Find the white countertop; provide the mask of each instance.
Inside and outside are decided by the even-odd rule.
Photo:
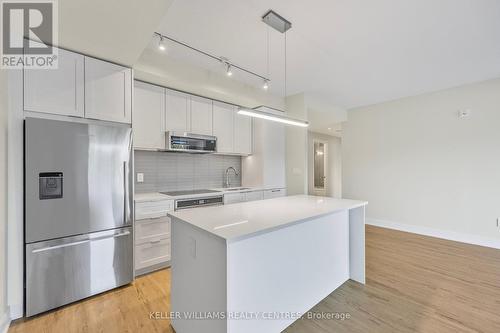
[[[292,224],[301,222],[339,211],[365,206],[368,202],[362,201],[303,195],[298,195],[257,201],[238,203],[228,205],[187,209],[169,213],[169,215],[195,226],[228,241],[234,241],[246,238],[254,235],[272,231]]]
[[[276,189],[281,189],[285,187],[237,187],[239,189],[235,190],[228,190],[228,188],[222,188],[208,189],[211,190],[218,191],[221,193],[212,193],[194,194],[175,196],[171,196],[163,194],[158,192],[144,193],[135,193],[135,202],[144,202],[153,201],[168,200],[193,198],[198,198],[203,197],[220,195],[234,193],[249,192],[269,190]],[[235,187],[232,189],[237,189]]]
[[[157,192],[152,192],[150,193],[139,193],[135,194],[134,198],[135,202],[151,202],[165,200],[170,200],[174,198],[162,194]]]

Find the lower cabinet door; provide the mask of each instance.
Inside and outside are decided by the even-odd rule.
[[[273,189],[269,190],[265,190],[263,195],[264,199],[268,199],[280,197],[286,196],[286,189]]]
[[[28,244],[26,246],[26,316],[28,317],[38,314],[129,283],[133,280],[133,240],[131,227],[113,230]]]
[[[136,246],[135,257],[135,269],[138,270],[169,261],[171,258],[171,242],[170,238],[163,238],[165,239],[152,240],[146,243],[141,244]]]
[[[263,198],[263,192],[261,191],[254,191],[252,192],[246,192],[245,194],[245,198],[247,202],[249,201],[253,201],[262,200]]]
[[[245,193],[231,193],[229,194],[224,194],[224,204],[231,204],[236,203],[243,202],[246,200],[245,195]]]
[[[144,243],[149,243],[150,240],[155,240],[165,238],[169,238],[170,236],[171,222],[169,217],[163,217],[159,218],[156,218],[140,220],[136,221],[135,240],[135,244],[138,245]]]

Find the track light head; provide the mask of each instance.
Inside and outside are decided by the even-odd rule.
[[[159,38],[158,49],[161,51],[165,51],[166,49],[165,41],[164,40],[163,36],[160,35]]]
[[[226,72],[227,76],[231,77],[233,74],[231,65],[228,63],[226,63]]]
[[[268,90],[269,86],[269,80],[264,80],[263,86],[261,87],[265,90]]]

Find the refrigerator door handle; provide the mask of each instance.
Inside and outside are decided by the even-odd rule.
[[[52,246],[42,248],[33,250],[32,253],[37,253],[42,252],[63,248],[74,246],[87,243],[94,241],[106,239],[111,238],[116,238],[129,235],[131,233],[128,231],[124,231],[124,232],[117,234],[116,234],[109,236],[105,236],[97,237],[89,239],[64,244]]]
[[[127,225],[128,221],[127,217],[128,207],[128,195],[127,176],[127,163],[125,160],[123,163],[123,183],[124,199],[124,203],[123,220],[123,224],[126,225]]]
[[[82,240],[84,241],[79,241],[66,244],[64,244],[53,246],[46,247],[38,249],[32,251],[32,253],[36,253],[48,251],[56,249],[62,248],[79,245],[81,244],[88,243],[91,241],[89,240]]]

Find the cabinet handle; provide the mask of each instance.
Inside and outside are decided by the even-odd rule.
[[[154,240],[150,241],[150,244],[157,244],[161,242],[161,240],[155,240],[153,241]]]

